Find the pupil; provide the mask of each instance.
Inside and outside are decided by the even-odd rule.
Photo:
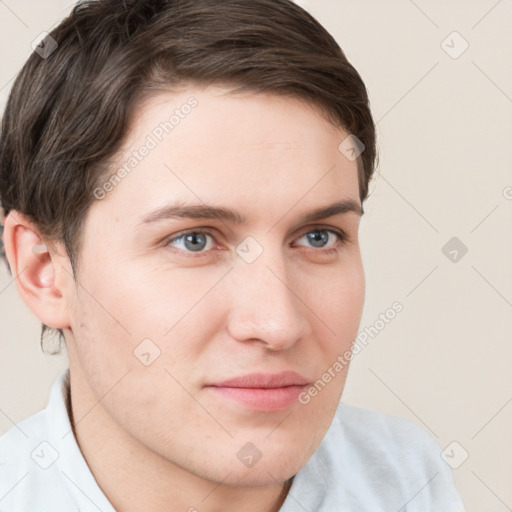
[[[188,249],[194,251],[198,251],[204,248],[206,244],[206,237],[202,234],[196,233],[192,233],[185,236],[185,244]]]
[[[327,243],[328,239],[328,235],[326,232],[322,231],[316,231],[314,232],[308,233],[308,237],[310,241],[314,247],[321,247]]]

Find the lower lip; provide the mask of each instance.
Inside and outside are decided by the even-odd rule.
[[[213,390],[217,395],[237,401],[252,410],[264,412],[270,412],[284,410],[289,408],[298,402],[298,396],[307,387],[300,385],[277,388],[245,388],[209,386],[209,389]]]

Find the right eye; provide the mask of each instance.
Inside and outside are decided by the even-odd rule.
[[[189,231],[181,234],[168,240],[165,246],[172,246],[177,248],[186,252],[205,252],[213,247],[213,238],[211,234],[201,231]]]

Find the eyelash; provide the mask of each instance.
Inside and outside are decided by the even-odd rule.
[[[312,232],[321,231],[334,234],[338,241],[332,246],[326,249],[320,248],[308,247],[314,251],[316,248],[316,252],[328,255],[339,251],[341,246],[345,245],[348,241],[348,237],[344,231],[340,229],[334,229],[320,226],[309,229],[296,239],[299,239]],[[208,229],[197,228],[195,229],[187,230],[164,240],[162,244],[168,247],[170,243],[175,241],[190,234],[205,234],[211,236],[214,241],[215,239],[214,234]],[[177,251],[185,254],[189,257],[197,257],[202,256],[210,252],[209,250],[205,251],[189,251],[181,249],[176,249]]]

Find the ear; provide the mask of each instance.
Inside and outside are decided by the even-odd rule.
[[[50,327],[64,329],[70,327],[67,305],[69,294],[68,290],[72,290],[71,284],[73,280],[70,263],[66,253],[61,244],[54,244],[46,243],[35,225],[19,212],[11,210],[5,219],[3,236],[5,251],[10,268],[18,290],[24,302],[40,321]]]

